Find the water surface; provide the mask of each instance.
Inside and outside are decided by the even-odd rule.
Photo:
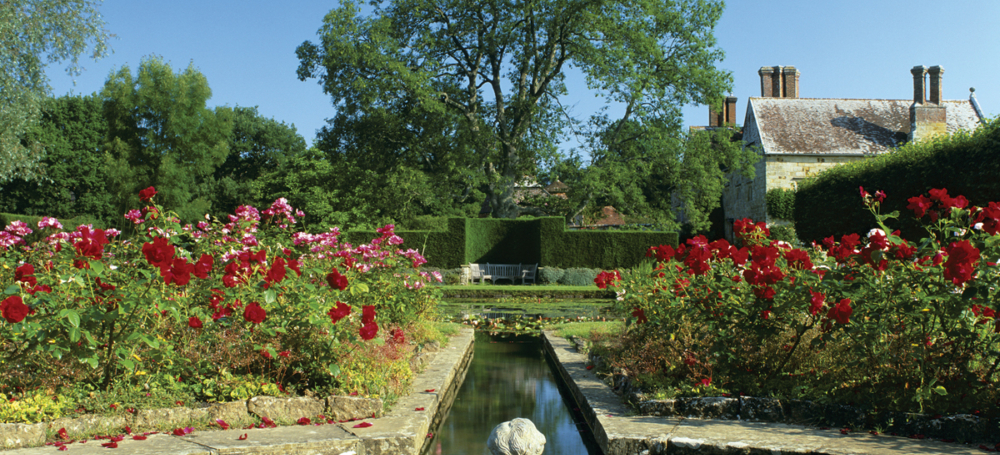
[[[485,443],[492,429],[500,423],[519,417],[529,418],[546,438],[545,455],[600,455],[599,450],[570,396],[558,382],[545,355],[540,337],[527,335],[493,335],[483,332],[476,332],[474,357],[448,416],[437,430],[425,455],[481,455],[485,453]]]

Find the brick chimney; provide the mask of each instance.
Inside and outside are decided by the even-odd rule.
[[[710,105],[709,112],[709,127],[715,127],[731,125],[735,125],[736,121],[736,109],[737,97],[729,96],[724,99],[723,112],[715,112]]]
[[[761,97],[788,98],[799,98],[799,78],[800,72],[793,66],[774,66],[772,67],[761,67],[758,73],[761,78]]]
[[[782,79],[784,90],[783,97],[788,98],[799,98],[799,78],[800,72],[793,66],[787,66],[782,69]]]
[[[780,88],[776,91],[774,89],[774,79],[775,67],[761,67],[758,72],[761,79],[761,97],[774,97],[776,92],[779,98],[780,96]]]
[[[909,142],[924,140],[947,133],[946,120],[947,122],[946,108],[942,103],[943,96],[941,80],[944,70],[941,66],[935,66],[928,68],[918,65],[911,69],[914,83],[913,94],[913,103],[910,108],[910,125]],[[930,97],[926,96],[926,74],[930,74]]]

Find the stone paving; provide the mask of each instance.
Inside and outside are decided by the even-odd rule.
[[[445,347],[433,355],[425,370],[414,378],[412,393],[400,399],[389,413],[382,417],[345,423],[314,426],[285,426],[267,429],[236,429],[213,431],[197,431],[182,437],[165,434],[150,435],[147,440],[137,441],[127,438],[119,443],[114,453],[141,454],[296,454],[377,455],[400,454],[419,455],[436,421],[446,414],[463,380],[473,353],[473,329],[463,329],[460,334],[452,338]],[[86,444],[74,443],[67,446],[66,454],[105,454],[109,453],[100,440],[89,440]],[[55,446],[43,446],[3,451],[4,455],[35,455],[60,453]],[[371,427],[355,428],[361,422],[371,422]]]
[[[980,454],[983,450],[966,445],[928,440],[916,440],[900,437],[854,433],[843,435],[837,430],[823,430],[802,426],[775,423],[648,416],[631,416],[619,397],[590,370],[586,369],[588,357],[578,352],[571,342],[546,330],[544,334],[546,348],[556,361],[557,372],[574,395],[598,443],[606,455],[643,455],[699,453],[704,454],[828,454],[832,455],[851,454]]]

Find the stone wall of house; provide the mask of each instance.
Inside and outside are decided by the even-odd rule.
[[[814,176],[822,171],[843,163],[863,159],[862,155],[854,156],[779,155],[767,155],[755,164],[755,176],[752,180],[740,175],[730,175],[731,180],[724,191],[723,200],[726,222],[726,238],[732,241],[732,220],[749,218],[755,221],[767,220],[765,195],[767,190],[775,188],[794,188],[800,180]]]

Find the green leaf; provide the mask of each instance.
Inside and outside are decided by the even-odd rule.
[[[330,363],[328,366],[328,370],[333,377],[337,377],[340,375],[341,371],[339,365]]]
[[[82,359],[82,363],[85,363],[89,365],[93,369],[97,369],[98,367],[98,361],[96,357],[92,357],[88,358]]]
[[[945,396],[947,395],[947,391],[945,387],[941,386],[938,386],[932,390],[934,391],[932,392],[936,393],[941,396]]]
[[[266,303],[271,304],[275,302],[276,300],[276,292],[272,289],[268,289],[265,293],[264,297]]]
[[[59,312],[58,317],[62,318],[63,317],[67,318],[70,323],[73,327],[79,327],[80,319],[80,315],[75,310],[69,309],[64,309]]]
[[[106,268],[102,261],[89,261],[90,266],[90,270],[91,270],[97,275],[102,275]]]
[[[68,330],[70,341],[76,343],[74,342],[80,341],[79,340],[81,336],[81,332],[79,328],[77,327],[73,327]]]
[[[17,285],[10,285],[5,289],[4,294],[7,295],[14,295],[20,292],[20,287]]]
[[[135,366],[135,363],[130,359],[126,358],[123,358],[118,361],[128,370],[133,370]]]

